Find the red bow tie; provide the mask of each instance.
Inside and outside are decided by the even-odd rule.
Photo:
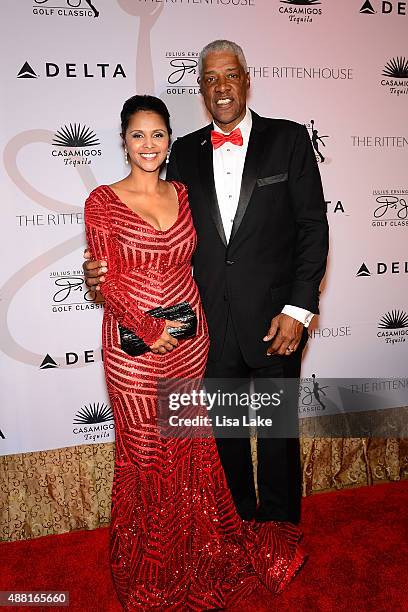
[[[237,129],[233,130],[230,134],[226,135],[217,131],[211,131],[211,140],[213,149],[217,149],[223,145],[227,142],[229,142],[237,146],[243,146],[243,139],[241,131],[238,127]]]

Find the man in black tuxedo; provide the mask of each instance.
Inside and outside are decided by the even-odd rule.
[[[213,119],[213,123],[176,141],[173,145],[166,178],[184,182],[188,187],[190,204],[198,240],[193,262],[195,279],[202,299],[210,336],[210,350],[206,374],[207,379],[254,379],[263,391],[268,388],[266,381],[271,378],[299,378],[302,352],[307,340],[307,325],[318,310],[319,285],[324,275],[328,248],[328,231],[325,203],[317,163],[306,127],[290,121],[263,118],[248,109],[246,103],[250,82],[246,61],[241,48],[231,41],[215,41],[204,48],[199,57],[199,84],[206,107]],[[216,438],[220,456],[237,509],[243,519],[274,520],[298,522],[300,515],[301,483],[299,442],[297,437],[279,438],[259,437],[257,444],[258,465],[257,470],[259,505],[256,500],[249,437]],[[297,401],[288,408],[297,419]]]
[[[300,376],[301,354],[307,339],[306,325],[318,310],[319,285],[324,274],[328,247],[328,232],[325,203],[317,164],[306,128],[293,122],[263,118],[247,109],[246,102],[250,81],[245,58],[240,47],[227,41],[215,41],[202,50],[199,63],[200,90],[214,123],[175,141],[166,178],[179,180],[188,185],[190,204],[199,241],[194,257],[194,276],[199,288],[208,324],[211,343],[206,378],[228,379],[254,377],[256,381],[269,378],[296,378]],[[257,475],[260,504],[256,507],[249,438],[227,439],[217,437],[217,443],[229,485],[239,512],[244,519],[299,521],[301,487],[299,444],[297,439],[259,437],[257,447],[258,460]],[[230,133],[231,141],[222,137]]]

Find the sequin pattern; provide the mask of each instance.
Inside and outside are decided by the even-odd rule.
[[[202,377],[208,350],[208,333],[196,286],[191,273],[191,261],[196,242],[185,185],[173,183],[178,193],[179,211],[176,223],[166,231],[159,231],[126,207],[108,186],[101,186],[92,192],[84,206],[88,244],[94,258],[108,260],[108,271],[104,285],[105,309],[103,324],[103,344],[106,381],[115,417],[116,452],[112,502],[110,556],[115,588],[125,611],[198,611],[232,606],[262,583],[275,593],[282,589],[303,563],[305,556],[298,544],[300,533],[296,526],[272,522],[260,524],[242,521],[236,513],[213,438],[183,439],[167,439],[160,437],[156,426],[157,382],[159,378]],[[187,300],[198,314],[198,330],[195,338],[180,341],[178,348],[164,356],[151,353],[131,358],[120,350],[117,322],[133,330],[149,344],[160,336],[164,322],[143,313],[150,308],[174,304]]]

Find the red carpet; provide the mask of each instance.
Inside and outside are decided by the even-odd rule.
[[[234,612],[307,612],[379,612],[388,611],[397,612],[408,611],[408,480],[400,482],[315,495],[304,499],[302,527],[304,534],[303,545],[310,555],[306,565],[284,593],[277,597],[270,597],[265,590],[240,605]],[[121,612],[116,600],[107,559],[108,529],[93,530],[54,536],[49,536],[28,541],[0,544],[1,571],[0,590],[64,590],[70,592],[70,607],[57,609],[84,612]],[[6,607],[5,610],[51,610],[56,608]]]

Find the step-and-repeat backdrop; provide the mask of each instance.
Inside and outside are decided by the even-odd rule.
[[[312,327],[303,369],[305,396],[301,410],[313,414],[322,408],[312,393],[320,377],[402,377],[406,376],[408,325],[407,277],[408,183],[408,3],[399,1],[357,0],[88,0],[2,0],[0,48],[2,82],[1,111],[1,247],[0,296],[1,378],[0,455],[113,440],[112,414],[103,379],[100,330],[103,307],[84,286],[82,271],[84,241],[83,204],[88,193],[98,184],[116,181],[126,173],[119,135],[119,113],[124,100],[135,93],[156,93],[170,108],[175,136],[185,134],[208,122],[197,87],[197,56],[201,47],[217,37],[238,41],[246,53],[252,80],[250,106],[261,115],[293,119],[307,126],[323,179],[331,232],[331,254],[321,302],[321,315]]]

